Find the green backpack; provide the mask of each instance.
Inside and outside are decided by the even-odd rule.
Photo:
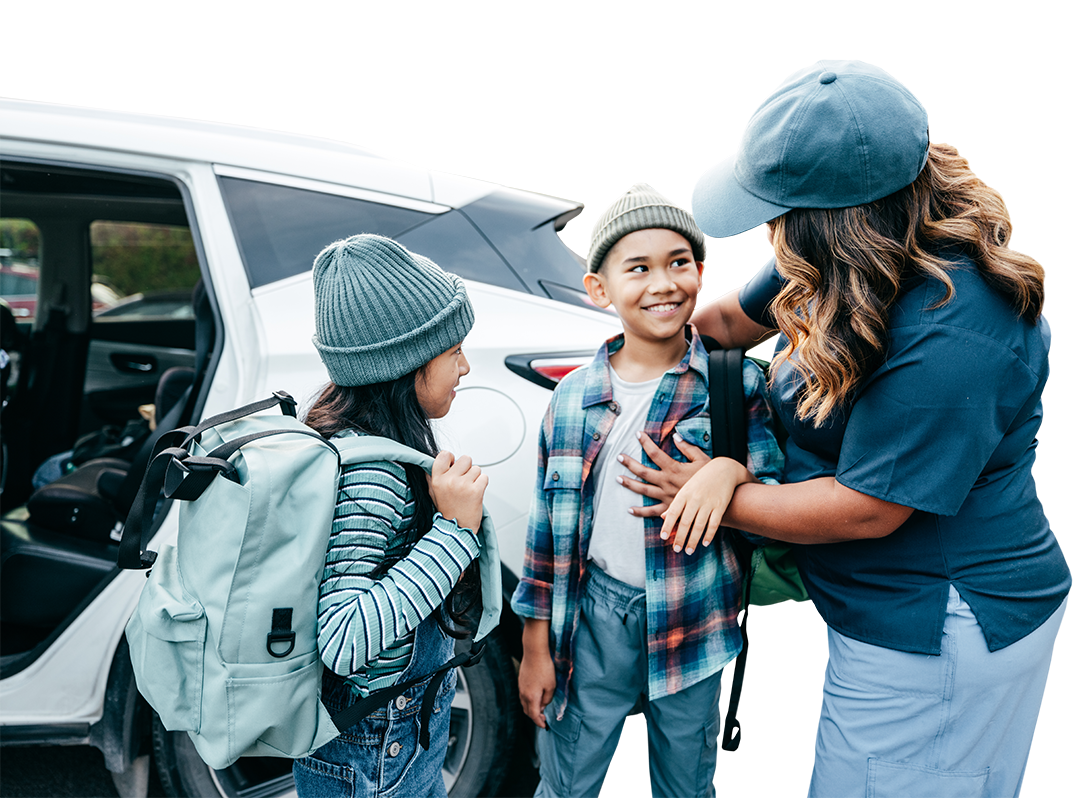
[[[773,542],[757,547],[740,533],[732,530],[731,542],[743,573],[743,615],[740,627],[743,644],[735,662],[731,694],[724,723],[723,750],[737,751],[741,736],[737,713],[749,649],[749,642],[747,629],[750,605],[765,605],[788,601],[806,601],[809,597],[798,570],[790,544]],[[730,457],[745,465],[748,457],[743,376],[744,351],[740,349],[721,350],[716,342],[703,339],[709,351],[709,402],[713,456]],[[774,419],[778,439],[782,448],[785,433],[778,419]],[[768,365],[755,360],[765,370]]]
[[[317,601],[342,465],[381,460],[415,464],[431,471],[431,457],[384,438],[363,436],[327,441],[295,418],[295,401],[279,391],[273,397],[165,434],[158,443],[123,531],[118,560],[120,568],[149,568],[147,580],[126,631],[137,686],[168,730],[187,731],[202,759],[213,768],[226,768],[242,756],[300,757],[309,754],[406,689],[405,683],[378,691],[331,717],[320,700],[322,667],[317,645]],[[483,610],[473,647],[415,682],[438,678],[453,668],[474,663],[483,651],[483,638],[497,625],[500,608],[500,568],[495,532],[486,510],[480,531]],[[168,499],[181,499],[178,539],[154,552],[145,551],[161,488]],[[283,414],[257,414],[278,404]],[[421,745],[428,747],[427,731],[421,728]]]

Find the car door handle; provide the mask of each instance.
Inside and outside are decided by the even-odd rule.
[[[124,373],[132,373],[145,374],[153,372],[157,366],[157,360],[154,356],[128,353],[112,353],[110,356],[110,361],[117,370]]]

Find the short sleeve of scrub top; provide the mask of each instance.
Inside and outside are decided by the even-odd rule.
[[[863,385],[847,419],[837,470],[837,480],[848,487],[880,499],[944,516],[955,515],[982,474],[996,474],[1015,467],[1033,444],[1033,435],[1039,423],[1039,402],[1048,367],[1043,353],[1023,352],[1013,343],[965,326],[918,319],[918,323],[892,327],[886,360]]]
[[[1047,362],[1046,353],[1023,352],[1019,335],[989,334],[988,319],[1010,314],[992,306],[994,298],[979,290],[978,281],[958,278],[959,293],[973,295],[975,301],[954,303],[958,309],[928,310],[940,297],[919,283],[893,314],[886,360],[860,388],[844,428],[836,471],[838,482],[868,495],[940,515],[955,515],[981,473],[1013,463],[1033,440],[1019,441],[1009,446],[1010,463],[1003,462],[1008,446],[1000,446],[1019,412],[1031,413],[1039,401],[1043,379],[1038,369]],[[784,283],[772,259],[738,293],[743,311],[756,322],[775,326],[768,307]]]
[[[769,328],[776,328],[776,323],[770,311],[770,304],[784,284],[784,280],[776,269],[776,262],[774,258],[769,260],[753,278],[739,290],[739,300],[743,310],[749,318]]]

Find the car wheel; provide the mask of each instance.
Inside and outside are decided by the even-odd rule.
[[[497,795],[512,762],[521,712],[513,661],[502,638],[494,633],[489,639],[479,664],[458,671],[458,684],[451,715],[450,741],[444,766],[444,778],[450,798],[468,798]]]
[[[451,730],[443,772],[444,781],[451,798],[470,798],[496,795],[512,764],[530,757],[512,757],[517,742],[520,712],[513,663],[502,640],[497,636],[491,639],[480,662],[473,667],[457,670],[457,684],[451,718]],[[203,762],[186,733],[166,731],[156,714],[153,721],[153,743],[156,766],[165,794],[179,798],[284,798],[295,795],[290,759],[246,757],[225,770],[214,770]]]
[[[203,762],[186,733],[165,730],[157,714],[153,717],[153,746],[156,768],[165,793],[176,798],[214,798],[219,795],[225,798],[285,798],[295,795],[290,759],[257,757],[242,758],[225,770],[214,770]]]

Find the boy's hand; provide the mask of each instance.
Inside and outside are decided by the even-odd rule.
[[[688,555],[694,553],[699,540],[707,547],[712,541],[737,485],[758,480],[744,466],[732,459],[720,457],[710,461],[678,491],[667,511],[662,514],[663,519],[662,538],[667,541],[674,534],[673,549],[679,553],[683,548]]]
[[[477,532],[483,516],[483,496],[488,483],[488,477],[482,473],[480,467],[473,465],[470,457],[464,456],[455,459],[453,454],[447,451],[440,451],[435,459],[431,474],[428,478],[429,492],[436,509],[444,518],[456,520],[459,526]]]
[[[550,653],[548,640],[550,621],[526,618],[523,633],[523,654],[518,677],[520,701],[525,714],[540,728],[547,728],[545,716],[543,710],[552,700],[556,686],[556,678],[554,664]]]
[[[620,462],[639,479],[619,477],[621,484],[636,493],[650,497],[659,503],[653,505],[633,507],[629,512],[639,517],[657,517],[664,513],[680,489],[711,459],[702,449],[687,442],[675,432],[673,439],[680,452],[687,458],[687,462],[675,460],[658,447],[646,433],[639,431],[637,436],[649,458],[658,468],[650,468],[626,455],[620,455]]]

